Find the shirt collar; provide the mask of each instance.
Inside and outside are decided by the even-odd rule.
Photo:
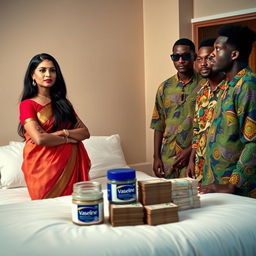
[[[251,69],[248,67],[245,68],[239,71],[231,81],[228,81],[228,85],[231,87],[234,87],[240,79],[244,76],[249,72],[250,72]]]
[[[182,87],[184,88],[186,85],[192,83],[193,80],[195,76],[195,73],[193,73],[193,74],[187,82],[185,83],[180,79],[179,78],[178,73],[176,73],[175,77],[177,81],[177,86]]]
[[[227,86],[227,82],[225,79],[221,81],[215,88],[212,92],[216,92],[220,90],[225,90]],[[204,88],[209,88],[207,89],[211,90],[210,84],[208,79],[206,79],[205,83],[201,86]]]

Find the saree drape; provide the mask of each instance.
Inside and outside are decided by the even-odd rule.
[[[34,144],[28,133],[25,132],[26,141],[23,153],[23,159],[22,170],[24,174],[28,189],[31,199],[41,199],[69,195],[73,192],[73,184],[80,181],[84,181],[88,180],[88,174],[90,167],[90,160],[82,142],[74,144],[64,144],[52,147],[48,146],[42,146]],[[53,122],[51,104],[47,104],[40,109],[36,114],[37,120],[45,131],[49,132],[53,126]],[[25,123],[34,119],[34,117],[23,120]]]

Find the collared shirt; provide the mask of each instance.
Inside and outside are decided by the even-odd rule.
[[[210,126],[212,122],[215,107],[218,99],[222,94],[225,89],[226,82],[223,80],[213,91],[210,86],[209,80],[201,80],[200,83],[201,87],[197,95],[195,109],[195,113],[193,123],[193,133],[192,148],[196,148],[195,159],[195,174],[196,178],[201,177],[203,173],[203,168],[205,156],[206,146],[206,140]]]
[[[199,75],[195,73],[191,78],[189,82],[185,84],[179,81],[177,74],[166,80],[159,87],[156,96],[155,104],[150,128],[163,132],[163,136],[161,152],[161,157],[165,168],[166,178],[178,177],[176,173],[171,167],[175,159],[174,157],[181,149],[185,149],[191,145],[192,137],[192,122],[194,114],[194,109],[196,94],[199,87],[198,84],[200,79]]]
[[[237,184],[238,188],[237,193],[244,196],[256,197],[256,76],[249,67],[238,72],[234,79],[228,83],[226,90],[218,101],[215,110],[213,121],[207,138],[206,155],[205,164],[203,170],[203,185],[214,184]]]

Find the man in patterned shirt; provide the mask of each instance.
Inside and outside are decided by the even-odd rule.
[[[213,70],[226,72],[227,88],[219,99],[216,105],[213,121],[207,138],[206,157],[203,172],[202,189],[202,193],[216,192],[233,193],[256,198],[256,76],[248,66],[248,61],[254,40],[255,42],[255,33],[247,27],[243,27],[236,25],[229,25],[223,27],[219,32],[219,36],[214,45],[214,50],[211,56],[213,59]]]
[[[194,112],[195,98],[199,80],[199,76],[194,72],[193,67],[195,56],[195,47],[193,42],[188,39],[180,39],[173,45],[173,53],[171,57],[175,67],[178,73],[165,81],[158,88],[151,124],[151,128],[154,129],[154,158],[153,169],[157,177],[176,178],[182,176],[181,171],[185,175],[186,167],[188,163],[191,150],[192,132],[192,123]]]
[[[192,151],[190,157],[190,161],[188,166],[187,171],[188,176],[195,178],[199,181],[201,181],[203,170],[204,158],[205,160],[206,141],[207,135],[212,121],[214,109],[218,98],[222,93],[224,88],[223,84],[223,80],[225,76],[223,72],[216,72],[212,70],[212,62],[210,62],[209,57],[214,48],[213,46],[216,39],[212,38],[211,39],[207,39],[200,42],[196,60],[195,62],[196,68],[201,76],[207,80],[201,80],[200,83],[201,87],[197,95],[195,109],[195,113],[193,123],[193,130]]]

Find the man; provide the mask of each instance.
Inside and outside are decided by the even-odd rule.
[[[203,174],[202,189],[202,193],[217,192],[235,193],[237,194],[256,198],[256,76],[247,65],[253,42],[255,41],[255,33],[248,28],[235,25],[230,25],[222,28],[219,32],[219,36],[214,45],[214,50],[211,56],[214,62],[213,67],[213,71],[221,71],[226,72],[227,88],[219,99],[216,105],[213,121],[207,138],[206,157]]]
[[[211,39],[207,39],[200,42],[196,60],[195,62],[197,70],[202,77],[207,80],[201,80],[200,83],[201,87],[199,91],[196,99],[195,112],[193,124],[193,131],[192,150],[189,163],[187,170],[188,176],[195,178],[200,182],[202,178],[204,161],[205,157],[206,144],[206,140],[213,116],[215,106],[218,98],[222,93],[225,88],[221,82],[225,76],[223,72],[216,72],[212,70],[212,64],[209,59],[210,54],[214,49],[213,45],[216,39],[212,38]]]
[[[194,72],[193,67],[195,56],[195,47],[193,42],[188,39],[184,38],[176,41],[173,47],[173,53],[171,57],[175,67],[178,73],[162,83],[159,87],[156,95],[156,99],[151,124],[151,128],[154,129],[154,156],[153,169],[157,177],[174,178],[185,176],[185,168],[188,163],[191,150],[192,132],[192,123],[194,112],[195,97],[199,80],[199,76]]]

